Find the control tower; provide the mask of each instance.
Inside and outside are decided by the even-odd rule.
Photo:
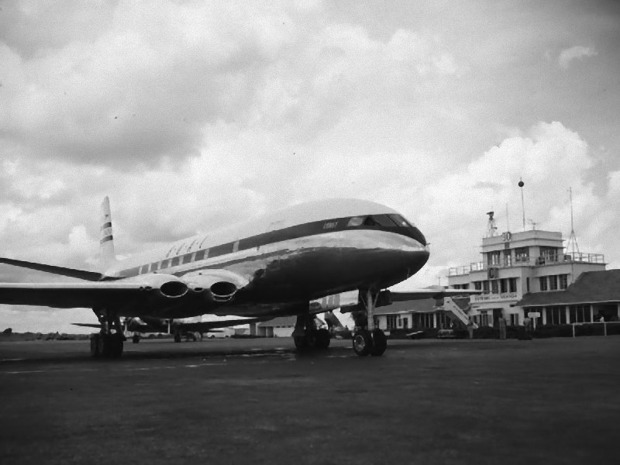
[[[496,225],[490,211],[486,234],[482,241],[482,261],[459,267],[449,269],[448,277],[449,287],[481,290],[483,294],[471,296],[471,309],[468,315],[480,326],[496,326],[499,318],[505,318],[508,325],[522,325],[525,317],[523,309],[514,305],[527,293],[565,290],[582,273],[588,271],[604,271],[606,266],[603,254],[585,253],[564,249],[562,233],[535,229],[512,233],[510,232],[496,233],[492,228]]]

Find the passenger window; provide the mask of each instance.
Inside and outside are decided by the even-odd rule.
[[[179,265],[180,257],[176,257],[171,260],[171,265],[172,267],[177,266]]]
[[[159,269],[158,265],[160,264],[158,263],[152,263],[150,266],[150,272],[154,272],[158,270]]]
[[[187,253],[189,254],[185,254],[183,257],[182,263],[185,264],[191,262],[192,253]]]
[[[196,252],[194,261],[198,261],[204,259],[205,255],[205,250],[201,250],[197,252]]]
[[[161,262],[160,269],[164,269],[169,267],[169,260],[164,260]]]

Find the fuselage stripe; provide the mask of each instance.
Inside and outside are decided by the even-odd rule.
[[[323,220],[292,226],[277,230],[270,231],[249,237],[229,242],[171,258],[167,258],[160,261],[119,271],[121,276],[128,277],[163,269],[179,265],[217,257],[247,250],[286,241],[327,233],[351,230],[380,230],[400,234],[415,239],[422,245],[426,245],[426,240],[420,231],[415,227],[409,224],[398,224],[391,220],[391,224],[384,220],[389,215],[368,215],[360,217],[347,217]],[[102,243],[106,240],[111,240],[112,236],[102,239]],[[367,224],[369,218],[373,218],[372,224]],[[379,223],[373,219],[381,220],[383,224]]]

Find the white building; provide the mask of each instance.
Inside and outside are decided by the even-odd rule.
[[[564,252],[562,233],[538,230],[531,230],[515,233],[506,232],[500,235],[490,235],[482,240],[482,261],[449,270],[448,281],[450,287],[481,290],[483,294],[471,296],[471,309],[469,314],[473,321],[481,326],[495,326],[500,318],[504,318],[509,325],[522,325],[525,316],[523,308],[517,305],[524,295],[532,293],[561,291],[567,289],[582,273],[590,271],[604,271],[606,265],[602,254],[571,252]]]

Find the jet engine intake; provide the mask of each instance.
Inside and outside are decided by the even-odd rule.
[[[210,302],[223,303],[232,300],[237,292],[248,284],[248,280],[233,272],[226,270],[206,270],[193,274],[184,276],[187,286],[194,292],[198,294],[203,294],[206,299]]]
[[[177,277],[173,275],[165,274],[150,274],[141,276],[135,278],[135,281],[141,285],[141,289],[145,291],[154,291],[158,297],[168,300],[169,299],[177,299],[182,297],[188,293],[188,285]]]

